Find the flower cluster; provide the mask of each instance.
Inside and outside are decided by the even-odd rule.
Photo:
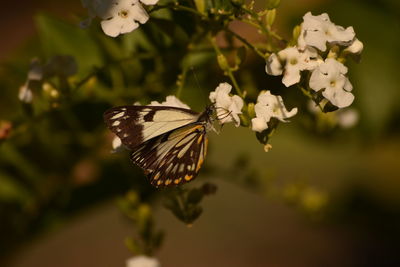
[[[259,95],[256,103],[254,107],[255,113],[256,113],[256,117],[252,119],[252,130],[258,132],[262,132],[268,128],[268,123],[271,118],[275,118],[285,123],[287,119],[297,114],[297,108],[294,108],[290,111],[287,110],[284,104],[281,96],[277,96],[273,95],[268,91],[262,91]]]
[[[344,28],[334,24],[326,13],[314,17],[309,11],[303,18],[304,20],[297,41],[297,45],[285,48],[277,53],[271,54],[266,63],[266,72],[271,75],[283,75],[282,81],[287,87],[299,83],[302,77],[301,71],[311,71],[311,76],[306,85],[314,92],[319,93],[337,107],[342,108],[349,106],[354,101],[354,96],[351,92],[353,88],[349,80],[346,75],[347,71],[347,67],[343,65],[346,56],[350,54],[359,55],[363,49],[363,44],[355,37],[355,33],[352,27]]]
[[[21,102],[28,104],[32,103],[34,99],[36,93],[39,93],[38,88],[43,88],[43,93],[50,96],[50,98],[55,99],[59,97],[59,93],[54,87],[45,81],[49,80],[49,79],[56,76],[65,79],[73,75],[77,72],[77,64],[72,56],[64,56],[58,55],[50,58],[46,64],[41,63],[39,59],[36,58],[32,59],[28,73],[26,82],[22,85],[19,89],[18,97]]]
[[[27,79],[25,83],[20,87],[18,95],[19,100],[24,103],[31,103],[33,99],[32,84],[36,82],[34,81],[38,81],[42,80],[43,76],[43,68],[40,63],[38,59],[33,59],[30,66],[30,70],[28,72]]]
[[[118,35],[131,32],[139,27],[139,23],[142,24],[147,23],[149,16],[141,4],[148,5],[155,5],[159,0],[86,0],[82,0],[83,7],[88,8],[89,18],[82,22],[81,26],[85,27],[90,24],[91,20],[96,17],[101,18],[101,26],[105,34],[112,37],[117,37]]]
[[[287,119],[297,114],[297,108],[294,108],[288,112],[283,102],[282,97],[273,95],[268,91],[261,91],[257,99],[257,102],[254,106],[255,117],[251,118],[252,130],[256,132],[261,132],[268,129],[268,124],[271,118],[275,118],[283,122],[287,122]],[[211,102],[215,104],[217,111],[217,118],[221,125],[230,122],[234,122],[237,128],[241,123],[239,115],[241,115],[244,105],[244,101],[239,95],[229,95],[232,87],[229,83],[221,83],[214,92],[210,92],[209,98]]]

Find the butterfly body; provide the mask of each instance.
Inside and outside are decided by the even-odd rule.
[[[157,106],[124,106],[112,108],[104,113],[104,120],[111,131],[119,137],[124,145],[132,151],[131,156],[132,162],[142,168],[147,175],[152,185],[160,187],[181,185],[194,179],[197,175],[202,165],[207,152],[208,140],[206,134],[210,129],[213,129],[211,117],[214,112],[214,105],[209,105],[203,113],[198,113],[191,110],[177,107]]]

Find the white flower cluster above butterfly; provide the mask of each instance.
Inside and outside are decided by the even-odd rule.
[[[316,16],[314,16],[309,12],[304,15],[296,46],[288,47],[276,53],[271,54],[267,61],[266,68],[266,72],[271,75],[283,75],[282,83],[287,87],[301,83],[303,79],[308,79],[306,75],[301,76],[301,73],[306,71],[311,72],[310,79],[305,81],[308,87],[315,92],[322,92],[322,96],[331,102],[335,107],[342,108],[347,107],[353,103],[354,96],[351,92],[353,88],[349,80],[346,76],[348,69],[343,63],[347,56],[359,56],[363,49],[363,44],[355,37],[355,33],[353,27],[344,28],[331,22],[329,17],[326,13]]]

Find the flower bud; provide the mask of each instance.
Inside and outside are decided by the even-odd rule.
[[[240,114],[239,116],[240,120],[240,124],[245,127],[249,126],[250,125],[250,121],[248,117],[243,114]]]
[[[296,25],[293,29],[292,34],[293,41],[297,43],[297,39],[299,38],[301,31],[301,27],[300,25]]]
[[[220,67],[223,71],[226,71],[230,69],[230,67],[226,58],[223,54],[218,54],[217,59],[218,63]]]
[[[276,9],[270,9],[272,10],[268,10],[267,13],[266,18],[266,22],[267,26],[272,26],[273,22],[274,23],[276,16]]]
[[[18,95],[19,100],[24,103],[29,104],[31,103],[33,99],[33,95],[32,91],[29,87],[29,83],[27,83],[20,87]]]
[[[252,118],[256,117],[255,108],[254,110],[255,104],[253,103],[249,103],[247,107],[247,112],[250,118]]]

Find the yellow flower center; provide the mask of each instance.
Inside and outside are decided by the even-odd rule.
[[[122,10],[118,12],[118,15],[122,18],[127,18],[129,13],[128,10]]]

